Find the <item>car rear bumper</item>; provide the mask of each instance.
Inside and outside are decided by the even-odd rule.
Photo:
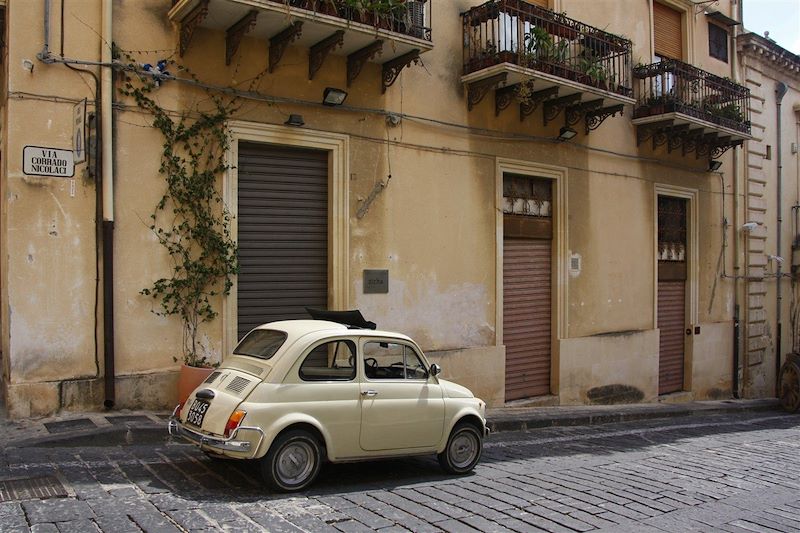
[[[201,450],[214,452],[219,454],[226,455],[231,452],[235,452],[237,458],[252,459],[264,438],[264,432],[260,427],[242,426],[235,430],[228,439],[203,434],[188,428],[173,416],[169,421],[168,426],[169,434],[175,437],[181,438],[199,446]],[[237,439],[240,433],[247,431],[255,432],[258,436],[255,444],[250,440]]]

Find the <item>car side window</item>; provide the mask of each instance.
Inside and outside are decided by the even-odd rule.
[[[347,340],[338,340],[322,344],[312,349],[306,356],[299,370],[299,377],[305,381],[347,381],[355,379],[355,360],[356,348],[354,342]]]
[[[368,379],[396,379],[425,380],[428,376],[428,372],[422,360],[413,348],[407,345],[398,343],[375,341],[371,341],[364,344],[363,354],[365,374]]]

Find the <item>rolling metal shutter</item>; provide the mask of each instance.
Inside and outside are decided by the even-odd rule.
[[[255,326],[271,321],[295,318],[308,318],[305,306],[327,309],[328,295],[328,155],[326,151],[310,150],[252,143],[240,143],[238,165],[238,236],[240,271],[237,281],[238,321],[239,339]]]
[[[526,239],[504,238],[503,264],[503,333],[506,350],[506,401],[535,396],[550,394],[551,353],[551,239]]]
[[[684,376],[685,314],[685,281],[658,281],[658,311],[657,320],[660,333],[659,360],[659,394],[666,394],[683,390]]]
[[[683,56],[682,45],[683,41],[682,22],[682,14],[678,11],[657,2],[653,4],[653,18],[654,30],[655,52],[656,55],[673,59],[682,60]]]

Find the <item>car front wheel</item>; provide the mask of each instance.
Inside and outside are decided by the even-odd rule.
[[[261,472],[265,482],[274,489],[284,492],[302,491],[312,483],[320,471],[322,457],[321,448],[316,438],[307,431],[299,430],[292,430],[278,436],[267,453],[261,461]]]
[[[473,470],[473,469],[480,459],[482,451],[482,434],[474,425],[463,422],[456,425],[451,433],[444,451],[438,455],[439,463],[446,472],[454,474],[465,474]]]

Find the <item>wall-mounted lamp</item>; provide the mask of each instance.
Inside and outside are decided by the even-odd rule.
[[[713,159],[709,161],[709,164],[708,171],[711,172],[717,171],[722,165],[722,161],[718,160],[713,160]]]
[[[337,106],[343,104],[348,94],[346,91],[331,87],[327,87],[324,91],[322,104],[328,106]]]
[[[302,115],[298,114],[290,114],[288,120],[283,124],[291,126],[300,127],[305,124]]]
[[[557,140],[561,142],[567,141],[573,138],[577,135],[577,132],[571,128],[564,126],[560,130]]]

